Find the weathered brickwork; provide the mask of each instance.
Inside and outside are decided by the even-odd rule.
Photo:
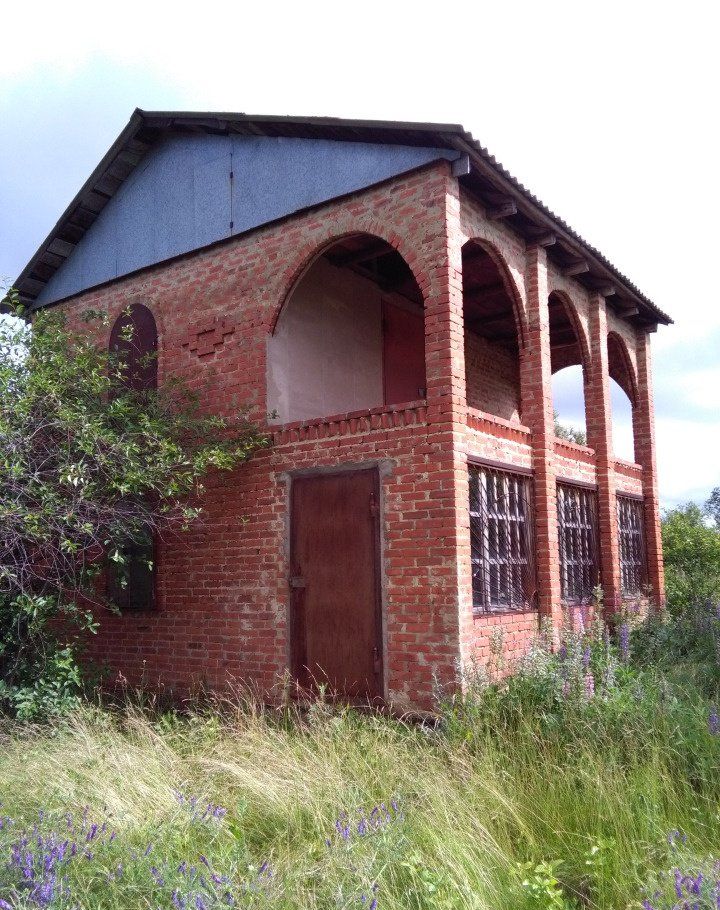
[[[468,407],[491,413],[497,417],[511,421],[519,421],[520,411],[520,388],[519,365],[516,357],[506,349],[479,336],[475,332],[465,331],[465,348],[467,403]]]
[[[289,664],[288,516],[290,479],[298,472],[377,464],[381,481],[381,557],[385,697],[398,708],[431,708],[436,685],[457,686],[463,664],[488,661],[494,634],[502,630],[507,663],[520,659],[544,617],[557,628],[563,622],[558,561],[556,478],[598,485],[603,582],[614,604],[619,598],[617,532],[614,514],[616,489],[644,495],[650,580],[658,597],[662,595],[662,559],[660,550],[649,350],[645,337],[607,311],[603,298],[592,298],[578,284],[555,274],[543,248],[528,247],[503,224],[487,220],[480,206],[461,192],[445,161],[94,289],[61,304],[74,314],[88,307],[106,310],[113,319],[130,303],[143,303],[153,311],[159,330],[159,377],[182,376],[214,411],[233,415],[243,408],[262,425],[266,420],[266,342],[295,283],[322,248],[344,236],[363,231],[389,242],[410,266],[424,298],[427,399],[271,428],[273,444],[236,472],[209,477],[203,519],[189,534],[160,542],[158,558],[158,604],[155,612],[104,617],[92,653],[125,677],[184,690],[198,683],[221,689],[232,683],[248,683],[275,698]],[[468,458],[532,470],[539,610],[477,616],[472,607],[468,490]],[[560,289],[575,308],[586,354],[589,448],[554,440],[547,295]],[[520,346],[519,368],[510,355],[464,333],[461,248],[470,238],[482,242],[498,265],[515,305]],[[626,346],[635,384],[637,465],[614,462],[609,428],[607,331],[611,325]]]

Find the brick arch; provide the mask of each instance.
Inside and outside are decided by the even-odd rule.
[[[166,315],[162,306],[145,294],[136,294],[123,301],[115,303],[112,296],[108,302],[107,309],[107,314],[110,330],[123,312],[133,307],[140,306],[149,311],[152,316],[156,326],[157,336],[158,358],[167,341],[168,332]]]
[[[495,264],[511,303],[518,339],[518,345],[521,353],[525,348],[527,340],[527,323],[521,295],[504,256],[495,244],[481,236],[471,235],[463,244],[463,249],[469,245],[474,244],[482,248]]]
[[[610,377],[615,380],[625,393],[629,399],[634,410],[638,401],[637,379],[625,340],[616,331],[609,331],[607,337],[608,359],[608,369]]]
[[[316,237],[299,249],[293,261],[284,272],[280,280],[282,291],[280,300],[273,311],[268,326],[268,334],[274,334],[281,314],[299,283],[321,256],[336,244],[346,238],[359,235],[365,235],[387,243],[400,254],[410,270],[424,298],[430,285],[428,274],[419,264],[419,257],[415,251],[407,246],[406,242],[399,234],[387,230],[386,226],[375,220],[359,219],[353,222],[352,228],[338,231],[336,225],[326,231],[323,237]]]
[[[578,365],[582,366],[585,384],[589,379],[592,363],[589,342],[583,326],[579,318],[576,305],[568,293],[560,290],[552,290],[548,298],[555,298],[562,304],[565,313],[572,327],[580,349],[580,364],[569,364],[565,366]],[[560,367],[555,372],[564,367]]]

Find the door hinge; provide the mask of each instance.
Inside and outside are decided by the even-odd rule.
[[[373,649],[373,657],[374,671],[376,674],[380,672],[381,668],[381,663],[380,659],[379,650],[376,646]]]
[[[369,507],[370,517],[375,518],[378,514],[378,506],[377,499],[375,493],[370,493],[369,502]]]

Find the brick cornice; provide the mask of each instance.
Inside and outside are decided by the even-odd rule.
[[[470,429],[512,441],[528,444],[533,440],[530,428],[520,424],[515,424],[511,422],[468,406],[467,411],[467,424]]]

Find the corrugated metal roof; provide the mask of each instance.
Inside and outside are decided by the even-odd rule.
[[[218,134],[334,139],[340,141],[383,143],[452,148],[468,156],[470,172],[459,179],[487,205],[503,197],[514,202],[516,210],[506,221],[527,239],[543,230],[554,234],[557,242],[549,248],[549,255],[562,266],[571,266],[576,259],[583,259],[588,269],[576,278],[589,287],[613,286],[615,292],[610,298],[619,305],[631,304],[639,308],[638,318],[645,323],[671,323],[670,319],[595,248],[588,243],[519,182],[460,124],[446,124],[342,119],[338,118],[250,115],[242,113],[152,112],[136,109],[126,126],[18,277],[16,285],[25,301],[32,303],[48,280],[62,264],[120,186],[152,145],[171,132],[199,132]]]

